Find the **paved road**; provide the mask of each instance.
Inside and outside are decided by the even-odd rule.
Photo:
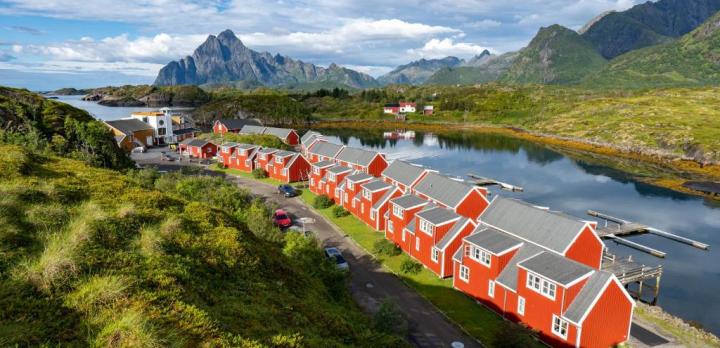
[[[350,265],[351,273],[351,292],[356,301],[369,312],[374,312],[385,298],[391,298],[408,319],[410,326],[410,341],[420,347],[450,347],[452,342],[461,342],[466,347],[482,347],[479,343],[465,334],[445,317],[431,304],[406,285],[398,278],[384,269],[376,262],[360,247],[321,216],[305,205],[300,198],[285,198],[276,193],[276,187],[249,179],[231,176],[230,180],[258,195],[266,197],[268,201],[276,203],[296,217],[310,217],[316,222],[306,225],[306,229],[313,231],[324,245],[338,247]]]

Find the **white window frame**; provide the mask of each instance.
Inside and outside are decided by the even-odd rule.
[[[415,249],[416,251],[420,251],[420,238],[416,236],[415,241]]]
[[[328,173],[328,180],[331,182],[335,182],[335,180],[336,178],[334,173]]]
[[[526,287],[533,291],[538,293],[552,300],[555,300],[557,289],[556,284],[534,273],[528,271],[526,281]]]
[[[392,233],[394,232],[393,220],[389,219],[387,221],[387,230]]]
[[[491,265],[491,254],[485,250],[484,249],[473,246],[471,250],[471,258],[476,261],[488,267],[492,266]]]
[[[395,217],[403,218],[404,209],[401,207],[395,204],[393,204],[393,215],[397,216]]]
[[[364,207],[364,203],[361,202],[361,214],[364,214],[364,209],[365,211]]]
[[[406,234],[404,230],[402,230],[401,233],[402,241],[405,242],[406,240]]]
[[[245,161],[245,165],[249,167],[251,165],[251,161],[249,159]]]
[[[567,338],[569,327],[569,323],[565,320],[554,314],[553,313],[553,318],[551,326],[551,330],[553,334],[564,339],[568,339]]]
[[[438,263],[439,259],[440,250],[436,247],[433,247],[431,253],[431,258],[433,262]]]
[[[521,296],[518,297],[517,311],[519,315],[524,316],[525,312],[525,304],[526,306],[525,298]]]
[[[288,168],[283,168],[282,171],[282,175],[284,176],[288,176]]]
[[[469,282],[470,273],[470,269],[466,266],[464,265],[460,265],[459,273],[459,277],[462,281],[467,282]]]
[[[353,199],[351,204],[352,208],[355,208],[356,206],[356,202],[355,204],[356,200],[354,199]]]
[[[377,211],[373,209],[371,209],[370,213],[370,217],[371,221],[375,221],[377,215]]]
[[[434,225],[428,221],[424,219],[420,218],[419,221],[419,230],[423,232],[432,235],[432,234],[434,230]]]
[[[281,157],[277,157],[276,156],[275,161],[278,164],[282,164],[283,162],[283,158]]]
[[[347,184],[348,190],[354,190],[353,183],[350,181],[348,181]]]
[[[366,199],[369,200],[373,199],[372,198],[372,194],[369,189],[363,188],[362,196]]]
[[[310,178],[310,186],[315,186],[315,183],[314,178]]]
[[[494,298],[495,288],[495,283],[493,280],[489,280],[488,285],[488,295],[490,298]]]

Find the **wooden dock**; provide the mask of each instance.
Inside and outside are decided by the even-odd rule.
[[[698,191],[712,196],[720,196],[720,182],[700,181],[687,181],[681,185],[692,190]]]
[[[631,295],[639,300],[655,305],[659,295],[660,281],[663,271],[662,265],[654,266],[649,266],[633,261],[631,256],[624,258],[620,258],[606,251],[603,253],[603,262],[601,268],[616,275],[618,279],[626,288]],[[648,288],[653,291],[652,300],[646,302],[643,298],[643,290]],[[635,289],[631,289],[631,285],[635,285]]]
[[[467,176],[473,179],[473,183],[478,186],[484,186],[482,187],[497,185],[502,189],[508,191],[517,192],[521,192],[525,190],[522,187],[506,183],[493,179],[476,175],[472,173],[468,173]]]

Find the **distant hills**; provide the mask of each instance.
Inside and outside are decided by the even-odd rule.
[[[277,86],[293,86],[308,83],[322,82],[326,84],[334,84],[347,86],[353,88],[363,88],[374,87],[379,84],[372,76],[332,64],[327,68],[321,67],[285,56],[279,54],[273,55],[268,52],[258,52],[248,48],[239,40],[231,30],[225,30],[217,36],[211,35],[195,50],[193,54],[177,61],[170,62],[160,70],[154,84],[160,86],[180,85],[184,84],[203,85],[232,84],[240,87]]]
[[[384,85],[391,84],[422,84],[435,72],[443,68],[454,67],[460,65],[463,61],[455,57],[448,56],[442,59],[422,59],[400,66],[386,74],[379,77],[378,82]],[[490,54],[487,50],[484,53]]]

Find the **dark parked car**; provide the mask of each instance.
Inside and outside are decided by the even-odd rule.
[[[298,195],[298,191],[295,188],[288,184],[282,184],[278,186],[278,189],[279,193],[286,197],[294,197]]]

